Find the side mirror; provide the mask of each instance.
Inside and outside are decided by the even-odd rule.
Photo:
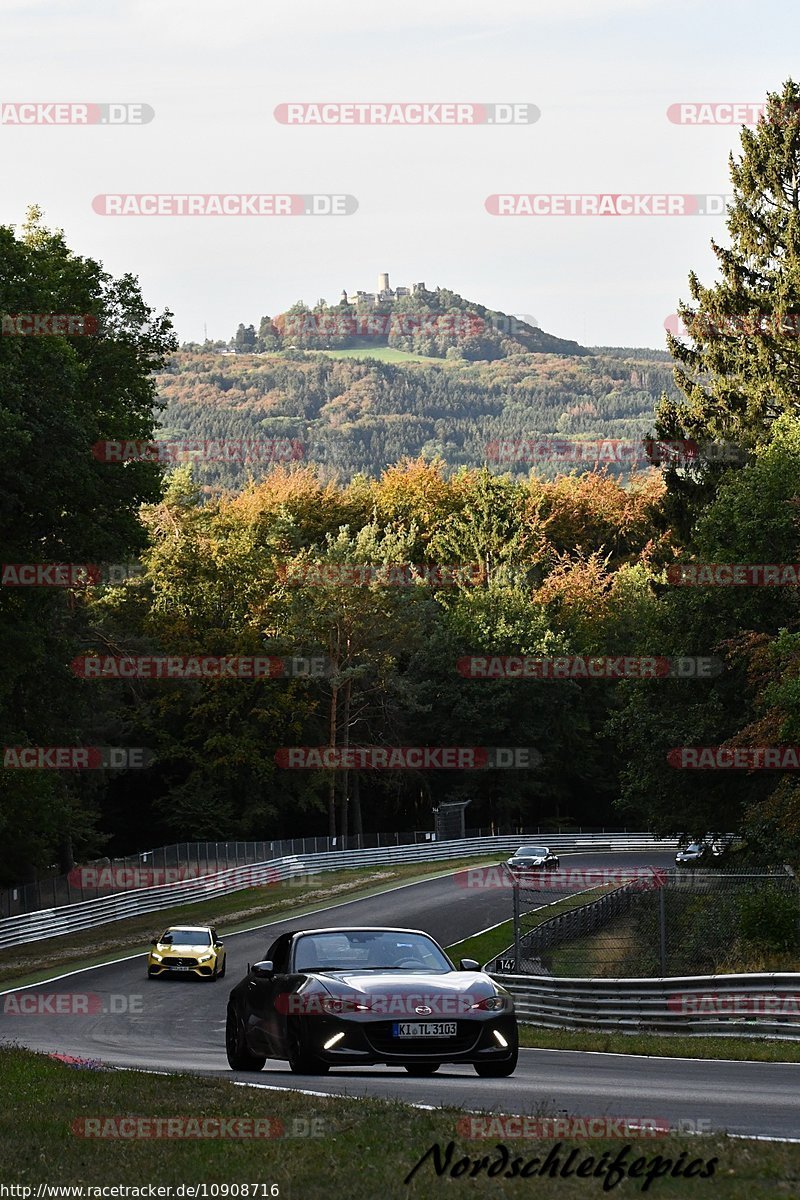
[[[461,959],[459,963],[459,969],[466,971],[480,971],[480,965],[476,960],[468,959]]]
[[[257,978],[266,979],[271,978],[274,974],[274,968],[272,960],[263,960],[252,965],[251,970],[251,974]]]
[[[152,938],[150,945],[154,946],[158,945],[158,941],[156,938]]]

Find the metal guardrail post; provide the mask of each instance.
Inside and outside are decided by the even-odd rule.
[[[659,922],[660,944],[660,967],[662,977],[666,977],[667,971],[666,921],[665,888],[662,884],[659,890]]]

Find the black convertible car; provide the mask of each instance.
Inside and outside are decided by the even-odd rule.
[[[518,1060],[518,1036],[512,996],[470,960],[461,960],[458,970],[432,938],[420,931],[382,928],[351,928],[297,931],[280,935],[267,952],[265,960],[248,967],[248,974],[229,994],[225,1048],[232,1069],[260,1071],[268,1058],[287,1060],[295,1073],[323,1074],[332,1066],[401,1065],[412,1075],[430,1075],[444,1062],[473,1064],[478,1075],[496,1077],[512,1075]]]

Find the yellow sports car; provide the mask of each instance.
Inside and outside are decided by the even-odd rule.
[[[226,974],[226,951],[215,929],[207,926],[171,926],[158,939],[154,939],[148,956],[147,969],[148,978],[181,974],[190,975],[215,981]]]

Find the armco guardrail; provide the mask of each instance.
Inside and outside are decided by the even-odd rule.
[[[63,907],[18,915],[0,920],[0,949],[92,928],[128,917],[141,915],[182,904],[189,904],[252,887],[273,885],[298,873],[313,874],[337,869],[419,862],[432,862],[476,856],[489,856],[515,850],[520,844],[520,835],[514,835],[352,851],[326,852],[320,854],[286,857],[164,885],[127,891]],[[615,837],[604,834],[597,838],[605,850],[610,839],[616,851],[653,850],[668,851],[678,845],[675,839],[658,840],[648,833],[624,833]],[[550,836],[548,844],[554,849],[563,852],[574,849],[575,835]],[[591,850],[591,840],[582,835],[580,851]]]
[[[286,856],[315,854],[331,851],[348,851],[428,843],[438,840],[434,831],[372,832],[330,838],[318,835],[272,840],[186,841],[149,849],[120,857],[105,857],[76,867],[64,874],[48,873],[32,881],[0,888],[0,919],[95,899],[122,888],[152,886],[224,871],[236,867],[267,862]],[[509,824],[502,827],[476,828],[457,834],[468,838],[507,836],[539,842],[557,834],[553,830]],[[135,871],[151,877],[147,882],[120,884],[118,888],[108,886],[107,879]],[[563,834],[596,836],[607,832],[628,833],[627,828],[607,831],[605,827],[580,827],[558,831]]]
[[[800,973],[771,973],[638,979],[555,978],[492,973],[513,995],[519,1020],[539,1026],[559,1029],[771,1037],[800,1040]]]
[[[584,905],[558,914],[524,934],[520,940],[520,953],[522,970],[526,960],[538,958],[544,950],[572,938],[585,936],[604,926],[609,920],[630,908],[637,893],[635,883],[625,883],[610,892]]]

